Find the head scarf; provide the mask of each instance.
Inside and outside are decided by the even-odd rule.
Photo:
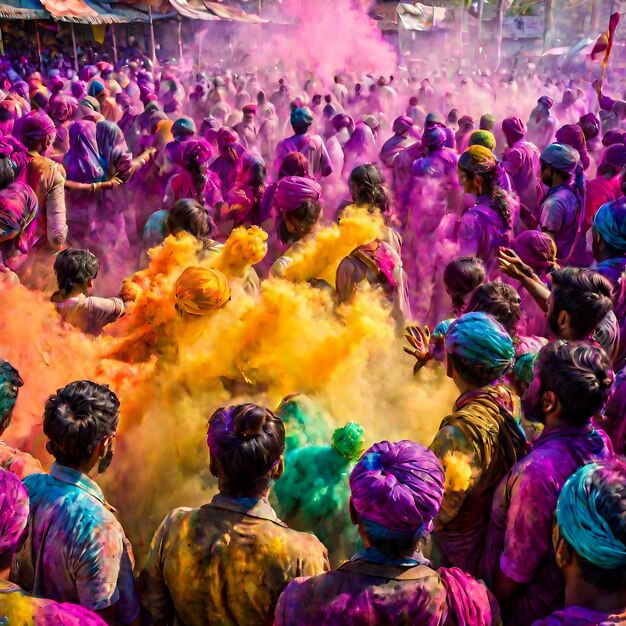
[[[54,124],[48,115],[41,111],[34,111],[19,119],[15,124],[14,129],[14,136],[28,147],[32,147],[35,144],[55,135],[55,128]]]
[[[613,517],[613,521],[617,521],[618,515],[614,499],[626,482],[626,467],[622,461],[615,460],[611,465],[605,466],[594,463],[584,466],[574,473],[565,483],[558,500],[556,516],[560,532],[577,554],[601,569],[610,570],[626,567],[626,546],[621,538],[616,537],[608,518]]]
[[[491,150],[483,146],[475,145],[470,147],[459,157],[459,167],[474,174],[484,174],[496,168],[497,162]]]
[[[194,123],[192,119],[186,118],[180,118],[175,121],[172,127],[172,133],[175,140],[180,140],[193,135],[196,133],[196,128]]]
[[[29,92],[29,88],[27,83],[23,80],[19,80],[12,85],[11,90],[19,96],[25,99],[28,98]]]
[[[553,99],[548,96],[543,96],[538,99],[537,103],[544,108],[547,113],[552,108],[554,103]]]
[[[622,252],[626,252],[626,205],[616,202],[612,202],[602,205],[593,218],[593,226],[607,244],[612,247]]]
[[[441,127],[433,126],[428,128],[423,132],[422,139],[422,144],[431,151],[440,149],[444,146],[446,139],[446,133]]]
[[[365,452],[354,468],[350,476],[351,497],[353,505],[362,520],[379,525],[390,531],[418,538],[427,536],[432,529],[433,520],[440,508],[444,490],[445,475],[442,467],[435,454],[421,444],[410,441],[402,441],[395,443],[383,441],[374,445]]]
[[[483,114],[480,119],[479,124],[479,130],[489,130],[493,129],[495,125],[495,121],[496,121],[494,116],[490,114]]]
[[[182,152],[182,162],[179,164],[185,166],[191,161],[195,161],[200,165],[206,164],[211,157],[213,152],[209,143],[204,139],[200,138],[198,139],[193,139],[185,142]]]
[[[598,135],[600,128],[600,122],[595,114],[590,112],[580,117],[579,122],[578,122],[584,133],[585,129],[591,129],[591,135],[594,137]]]
[[[532,230],[528,231],[524,231],[513,240],[512,245],[513,250],[518,254],[524,263],[537,270],[547,270],[553,268],[556,262],[556,256],[557,252],[555,242],[543,232],[538,230]]]
[[[470,370],[483,371],[492,375],[494,380],[506,372],[512,364],[515,352],[511,338],[502,325],[489,314],[482,312],[471,312],[463,315],[452,324],[446,336],[446,351],[466,365]]]
[[[436,112],[428,113],[425,119],[425,128],[428,128],[436,126],[445,126],[445,122],[443,118],[440,113]]]
[[[581,128],[581,127],[576,124],[570,124],[562,127],[556,132],[555,139],[557,143],[567,145],[578,151],[581,162],[585,170],[589,166],[590,160],[588,155],[585,137]]]
[[[547,164],[562,172],[571,173],[575,171],[580,159],[579,153],[571,146],[557,143],[554,143],[547,146],[541,154],[541,160]]]
[[[117,167],[119,159],[122,154],[128,153],[128,147],[122,131],[116,123],[108,121],[103,121],[96,124],[96,140],[101,162],[106,170],[106,174],[113,174],[113,169]]]
[[[100,114],[100,104],[97,99],[93,97],[88,95],[83,98],[80,103],[80,106],[90,109]]]
[[[4,430],[5,426],[5,421],[9,416],[15,405],[18,394],[18,390],[24,383],[17,370],[7,361],[0,359],[0,431]]]
[[[603,157],[603,161],[607,164],[619,170],[621,170],[626,164],[626,146],[622,143],[616,143],[609,146],[605,151]]]
[[[39,109],[44,110],[48,107],[49,98],[46,92],[42,89],[37,89],[31,93],[30,97],[33,107]]]
[[[309,127],[313,122],[313,116],[311,111],[306,107],[297,107],[291,112],[290,117],[290,122],[293,127]]]
[[[473,117],[469,115],[463,115],[458,121],[459,127],[461,127],[467,130],[468,129],[474,128],[475,125]]]
[[[477,130],[472,133],[469,140],[469,146],[479,145],[484,147],[492,151],[496,148],[496,140],[494,135],[490,131],[484,130]]]
[[[218,147],[221,151],[238,142],[238,134],[232,129],[228,127],[221,127],[217,132],[217,141]]]
[[[82,99],[86,94],[86,86],[84,82],[80,80],[76,80],[78,81],[73,82],[71,86],[71,91],[73,96],[78,99]]]
[[[64,159],[64,165],[68,181],[73,181],[92,184],[104,176],[104,172],[100,162],[96,137],[96,125],[90,121],[75,121],[69,129],[69,149]]]
[[[393,132],[400,135],[405,133],[414,125],[413,119],[407,116],[400,116],[395,119],[393,123]]]
[[[511,145],[524,138],[526,129],[522,120],[518,117],[508,117],[502,123],[502,129],[509,145]]]
[[[532,383],[534,379],[534,371],[539,352],[534,353],[530,352],[525,352],[516,359],[513,371],[516,379],[521,382],[528,384]]]
[[[60,123],[66,122],[68,120],[74,115],[78,107],[77,101],[73,97],[63,94],[58,94],[52,98],[48,107],[48,114],[55,122]]]
[[[277,207],[281,212],[285,213],[293,211],[299,208],[305,202],[311,200],[319,200],[321,197],[321,187],[316,181],[310,178],[295,176],[287,176],[278,181],[274,197],[275,203]]]
[[[300,176],[309,177],[309,166],[307,158],[301,152],[290,152],[282,160],[279,172],[279,178],[287,176]]]
[[[618,130],[608,130],[604,135],[602,140],[602,144],[606,147],[613,145],[613,144],[624,143],[624,133]]]
[[[338,114],[332,118],[332,124],[337,132],[345,128],[352,132],[354,129],[354,123],[353,119],[349,116],[345,114]]]
[[[96,97],[106,89],[103,83],[95,79],[90,85],[88,89],[88,95],[92,97]]]
[[[221,272],[212,268],[188,267],[182,273],[176,281],[175,290],[175,296],[178,307],[189,314],[199,316],[204,316],[223,306],[230,300],[231,290],[227,279]]]
[[[0,468],[0,556],[14,555],[22,541],[27,530],[29,507],[29,499],[26,489],[18,477],[6,470]]]

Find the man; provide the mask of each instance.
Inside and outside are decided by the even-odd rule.
[[[579,154],[570,146],[559,144],[551,144],[541,153],[541,180],[549,189],[540,204],[539,219],[540,228],[554,240],[557,247],[557,261],[562,262],[567,260],[573,250],[581,221],[582,203],[580,191],[574,184],[574,176],[579,163]]]
[[[430,448],[446,468],[453,459],[464,459],[464,465],[467,469],[467,480],[449,483],[443,498],[441,509],[435,520],[431,560],[437,566],[455,566],[473,575],[477,570],[483,550],[491,503],[494,491],[501,480],[526,451],[526,439],[514,416],[515,409],[512,394],[498,381],[512,365],[514,356],[512,340],[502,325],[486,313],[474,312],[463,315],[454,322],[446,335],[446,342],[448,376],[452,378],[460,392],[452,413],[444,418]],[[414,330],[408,340],[415,349],[412,353],[418,359],[417,370],[422,356],[423,341]]]
[[[14,561],[11,579],[28,592],[61,602],[73,602],[97,613],[110,625],[138,623],[139,605],[134,586],[130,548],[121,526],[94,479],[108,468],[113,458],[113,444],[119,420],[119,400],[107,386],[84,380],[71,383],[48,398],[44,412],[43,430],[48,440],[47,449],[56,459],[49,474],[31,475],[24,480],[31,503],[28,539]]]
[[[542,620],[535,622],[535,626],[608,626],[612,624],[623,626],[626,622],[626,528],[623,522],[623,513],[626,508],[626,465],[622,459],[617,458],[607,463],[601,464],[592,463],[581,468],[569,478],[562,490],[557,503],[556,515],[558,526],[553,537],[557,563],[565,579],[565,607]]]
[[[307,579],[297,578],[288,585],[279,600],[273,626],[320,626],[340,624],[370,624],[435,626],[444,623],[471,624],[475,626],[499,625],[499,610],[490,593],[478,582],[457,568],[434,570],[421,552],[421,548],[432,527],[433,519],[441,504],[444,488],[444,470],[434,454],[420,444],[409,441],[391,442],[383,441],[371,447],[361,458],[350,475],[350,516],[353,524],[357,525],[364,545],[352,559],[333,571]]]
[[[309,173],[317,180],[330,175],[333,171],[332,164],[322,138],[318,135],[309,134],[308,130],[313,122],[313,115],[307,107],[297,107],[292,110],[290,117],[290,121],[295,135],[279,141],[276,147],[275,169],[278,173],[283,157],[292,152],[300,152],[305,155],[309,164]]]
[[[594,216],[592,231],[592,246],[593,256],[596,263],[596,271],[610,281],[613,285],[617,284],[626,266],[626,200],[623,196],[618,200],[604,204]]]
[[[524,414],[527,419],[544,424],[544,429],[527,457],[516,464],[501,483],[494,497],[482,573],[491,581],[504,613],[504,621],[512,626],[529,624],[563,606],[565,583],[557,565],[551,539],[553,520],[559,494],[568,477],[580,467],[594,460],[605,461],[611,458],[613,451],[607,436],[593,428],[592,419],[603,409],[613,378],[609,357],[599,348],[585,343],[559,341],[544,346],[539,354],[535,367],[535,377],[523,399]]]
[[[257,105],[253,104],[247,104],[242,109],[243,115],[243,119],[233,127],[235,131],[238,134],[241,145],[248,151],[253,151],[256,147],[258,137],[256,123]]]
[[[0,436],[2,436],[10,424],[17,399],[19,389],[24,383],[17,370],[7,361],[0,359]],[[0,467],[14,473],[21,479],[31,474],[43,473],[43,470],[39,461],[27,453],[14,448],[0,440]]]

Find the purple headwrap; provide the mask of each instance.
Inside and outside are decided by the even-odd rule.
[[[548,111],[552,108],[554,103],[553,99],[548,96],[543,96],[538,99],[538,104],[544,107]]]
[[[502,123],[502,129],[509,145],[512,145],[518,141],[522,140],[524,138],[526,129],[524,124],[519,117],[508,117]]]
[[[28,147],[32,147],[39,142],[55,135],[55,125],[49,116],[42,111],[34,111],[19,119],[15,124],[14,129],[14,136]]]
[[[200,165],[206,164],[211,157],[213,152],[211,146],[205,139],[200,138],[190,140],[183,143],[182,158],[182,162],[178,164],[184,166],[191,161],[195,161]]]
[[[127,93],[122,91],[122,92],[117,93],[115,97],[117,104],[118,104],[123,107],[128,107],[132,106],[132,101],[130,97]]]
[[[613,145],[613,144],[624,143],[624,133],[618,130],[608,130],[604,135],[602,140],[602,144],[606,147]]]
[[[27,100],[29,96],[29,86],[25,81],[21,80],[16,82],[12,85],[11,90],[19,96]]]
[[[114,170],[119,170],[119,160],[122,155],[129,153],[128,147],[122,131],[116,123],[108,121],[101,121],[96,124],[96,139],[97,147],[101,160],[104,164],[107,170],[104,174],[112,174]]]
[[[422,136],[422,144],[431,151],[440,149],[444,146],[446,139],[446,133],[442,128],[438,126],[430,127],[425,130]]]
[[[556,262],[556,246],[553,240],[540,230],[531,230],[529,231],[524,231],[513,240],[512,245],[513,250],[518,254],[524,263],[537,270],[547,270],[553,268]]]
[[[62,123],[70,119],[74,114],[78,108],[78,104],[75,98],[64,94],[58,94],[53,97],[50,102],[48,108],[48,114],[56,123]]]
[[[402,134],[408,131],[414,124],[413,119],[407,116],[400,116],[394,120],[392,129],[394,133],[398,134]]]
[[[595,137],[598,135],[600,128],[600,121],[595,114],[590,112],[580,117],[580,118],[578,123],[583,130],[584,133],[586,129],[589,133],[589,135],[585,132],[585,136],[589,138]]]
[[[86,94],[86,83],[80,80],[76,80],[78,81],[73,82],[71,86],[71,90],[72,94],[77,100],[81,100]]]
[[[96,126],[92,121],[74,121],[69,130],[69,148],[63,162],[68,180],[84,183],[93,183],[103,177],[104,173],[100,163],[96,138]]]
[[[344,128],[348,129],[351,134],[354,130],[355,125],[353,119],[349,116],[345,114],[339,114],[332,118],[332,124],[336,131],[338,132]]]
[[[556,169],[563,172],[570,173],[575,171],[580,161],[579,153],[571,146],[557,143],[554,143],[547,146],[541,154],[541,160],[548,165],[552,166]]]
[[[28,163],[28,156],[26,147],[12,135],[7,135],[0,138],[0,152],[10,157],[17,169],[16,177],[17,179]]]
[[[52,94],[57,94],[63,90],[64,86],[64,80],[55,74],[48,79],[48,85],[47,85],[49,89]]]
[[[233,144],[237,143],[239,138],[237,133],[232,129],[228,127],[223,127],[218,130],[217,134],[217,138],[218,148],[222,150]]]
[[[402,441],[395,443],[383,441],[372,446],[361,458],[352,471],[350,481],[352,504],[361,518],[379,525],[389,530],[409,535],[425,537],[432,529],[433,520],[440,508],[444,490],[445,475],[441,465],[435,454],[421,444],[409,441]]]
[[[0,556],[6,556],[14,554],[19,547],[27,531],[27,527],[29,511],[29,498],[26,489],[18,477],[6,470],[0,468]]]
[[[280,211],[284,213],[290,212],[296,210],[305,202],[311,200],[319,200],[321,197],[321,187],[314,179],[310,178],[295,176],[287,176],[278,181],[274,197],[275,204]]]
[[[605,151],[603,157],[603,161],[607,164],[617,169],[621,170],[626,164],[626,146],[622,143],[616,143],[609,146]]]
[[[577,150],[580,156],[580,161],[584,169],[588,168],[590,164],[590,160],[588,155],[585,137],[581,127],[576,124],[571,124],[561,127],[556,133],[555,138],[556,142],[569,146]]]

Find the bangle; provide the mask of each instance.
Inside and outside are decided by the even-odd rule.
[[[91,188],[91,192],[92,194],[96,192],[96,183],[92,183]]]

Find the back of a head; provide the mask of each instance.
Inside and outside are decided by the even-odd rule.
[[[568,421],[571,425],[578,426],[586,424],[593,416],[598,414],[605,405],[613,379],[610,359],[601,348],[584,342],[571,342],[558,340],[543,347],[538,356],[536,367],[542,392],[551,391],[556,395],[561,406],[561,419]]]
[[[453,305],[458,306],[463,306],[463,297],[471,292],[485,280],[485,269],[482,259],[475,257],[461,257],[452,261],[446,265],[443,276],[444,284],[451,296]]]
[[[215,230],[215,225],[204,208],[198,202],[188,199],[181,199],[174,204],[167,217],[167,223],[170,233],[186,232],[192,235],[201,241],[205,241],[211,238]]]
[[[475,289],[471,294],[464,310],[464,312],[482,311],[490,314],[504,326],[509,333],[514,334],[517,326],[522,317],[521,300],[517,291],[510,285],[500,282],[495,281],[482,284]]]
[[[43,429],[48,440],[47,449],[61,465],[79,467],[86,462],[103,439],[115,433],[119,420],[120,401],[107,385],[102,385],[86,380],[80,380],[69,384],[50,396],[46,402],[44,412]]]
[[[607,463],[592,463],[582,467],[569,478],[562,490],[558,500],[556,516],[560,535],[577,555],[580,574],[583,581],[598,588],[602,593],[622,591],[626,588],[626,460],[616,457]]]
[[[94,254],[87,250],[70,248],[60,252],[54,262],[54,269],[59,289],[64,292],[69,292],[76,287],[84,285],[90,280],[95,279],[100,267],[99,261]]]
[[[352,196],[354,202],[361,205],[367,205],[378,208],[383,212],[387,211],[389,206],[388,199],[381,171],[377,166],[371,163],[356,166],[351,172],[349,180],[349,184]]]
[[[307,177],[309,174],[309,168],[308,161],[304,155],[300,152],[293,152],[286,155],[282,160],[278,177],[279,179],[288,176],[294,176]]]
[[[7,361],[0,359],[0,435],[8,427],[17,398],[19,389],[24,383],[17,370]]]
[[[576,335],[575,339],[586,339],[613,307],[611,283],[599,273],[586,268],[566,268],[551,272],[552,288],[552,295],[554,303],[553,316],[557,317],[562,310],[569,314],[569,325]]]
[[[10,566],[13,555],[17,552],[24,540],[28,531],[29,499],[27,491],[25,487],[17,476],[6,470],[0,468],[0,492],[2,496],[0,500],[0,567],[4,569]]]
[[[277,468],[285,448],[285,429],[282,421],[267,408],[250,403],[218,408],[210,418],[207,436],[207,442],[213,463],[217,463],[216,472],[218,476],[220,491],[230,495],[241,495],[257,493],[269,487],[273,470]]]
[[[193,316],[206,316],[225,305],[230,300],[231,294],[230,286],[225,276],[218,270],[212,268],[194,267],[188,267],[181,274],[175,283],[175,295],[176,305],[179,310]]]

